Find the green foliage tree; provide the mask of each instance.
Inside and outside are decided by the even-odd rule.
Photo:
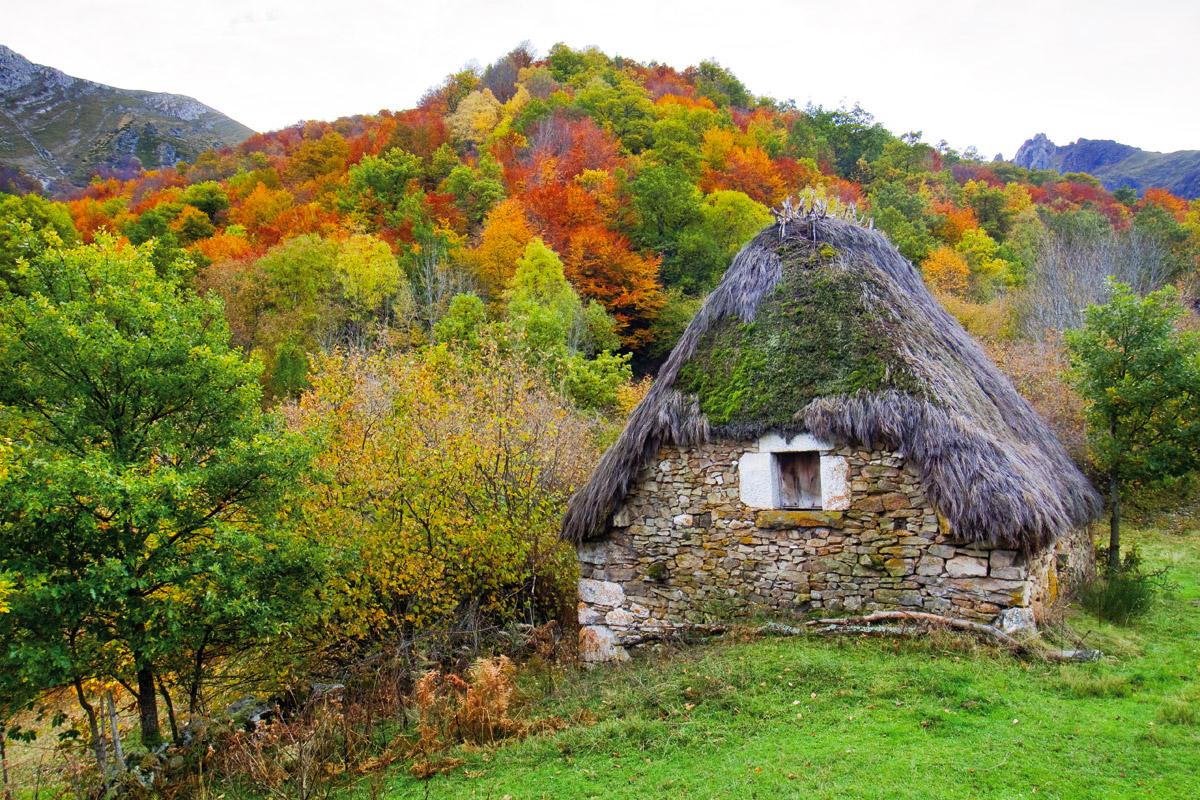
[[[480,165],[477,169],[465,164],[459,164],[451,169],[444,183],[444,188],[455,197],[456,204],[471,223],[480,224],[494,206],[504,199],[506,192],[502,177],[502,170],[494,159],[486,156],[480,159]]]
[[[229,208],[230,202],[228,195],[220,184],[215,181],[206,181],[188,186],[180,198],[183,203],[194,207],[205,213],[211,221],[215,221],[217,214]]]
[[[899,182],[878,182],[870,194],[870,202],[877,227],[886,232],[901,254],[914,263],[919,263],[925,260],[938,245],[930,232],[936,217],[931,213],[926,198]]]
[[[419,183],[426,172],[424,163],[420,157],[399,148],[392,148],[381,156],[366,156],[348,172],[346,186],[341,192],[339,207],[350,215],[355,222],[373,229],[385,224],[397,227],[403,212],[399,210],[411,206],[413,197],[424,197]]]
[[[7,614],[0,615],[0,673],[38,689],[72,685],[91,723],[98,761],[104,762],[103,738],[96,734],[96,712],[84,692],[87,679],[129,678],[136,689],[143,742],[152,747],[161,739],[157,701],[159,675],[180,652],[202,648],[195,637],[215,636],[210,645],[284,628],[306,590],[318,559],[273,524],[284,495],[306,466],[307,447],[282,430],[280,419],[260,412],[259,366],[229,349],[229,332],[219,299],[196,297],[175,279],[158,275],[148,249],[117,245],[110,237],[93,246],[41,249],[17,270],[21,292],[0,303],[0,433],[11,441],[12,454],[0,490],[0,573],[16,576]],[[272,601],[257,593],[269,585],[279,595]]]
[[[653,166],[644,170],[630,183],[633,205],[639,221],[632,240],[640,246],[656,250],[668,258],[674,254],[678,238],[684,229],[700,217],[701,196],[689,173],[677,166]]]
[[[1107,304],[1088,306],[1083,328],[1065,334],[1071,360],[1070,378],[1083,397],[1091,447],[1097,467],[1107,479],[1112,513],[1108,556],[1110,570],[1120,570],[1120,525],[1121,491],[1137,486],[1156,485],[1195,471],[1200,465],[1200,333],[1178,331],[1175,324],[1185,313],[1172,286],[1140,298],[1127,285],[1110,281],[1112,298]]]
[[[740,248],[771,220],[770,213],[766,207],[741,192],[730,190],[719,190],[708,195],[699,208],[699,219],[681,234],[674,258],[664,258],[663,271],[664,282],[690,292],[706,292],[714,288]]]
[[[485,304],[476,294],[456,294],[451,300],[446,313],[434,326],[434,337],[436,342],[455,345],[467,350],[473,350],[478,347],[481,335],[487,323],[487,313]]]
[[[146,211],[125,227],[125,235],[135,246],[153,241],[155,246],[149,251],[152,262],[161,274],[165,274],[170,267],[180,261],[184,254],[175,230],[171,227],[175,214],[168,209],[160,206]]]
[[[48,201],[39,195],[32,194],[21,197],[4,194],[0,196],[0,279],[11,289],[16,287],[17,283],[14,272],[18,259],[30,253],[48,232],[52,232],[58,241],[68,244],[76,244],[80,239],[65,205]]]
[[[507,329],[514,346],[530,364],[538,366],[549,378],[560,383],[563,392],[583,408],[613,407],[617,402],[617,388],[631,378],[630,355],[614,355],[609,352],[619,345],[615,322],[594,299],[585,306],[566,278],[558,255],[539,239],[534,239],[527,247],[523,258],[519,260],[507,301]]]
[[[885,145],[895,138],[868,112],[857,105],[850,109],[827,110],[810,104],[803,113],[796,116],[789,125],[787,147],[791,154],[799,158],[812,158],[819,163],[831,163],[842,177],[855,178],[859,162],[870,163],[878,160],[883,154]]]
[[[710,100],[719,107],[731,106],[735,108],[746,109],[753,107],[754,100],[742,82],[717,62],[712,60],[704,60],[694,71],[694,76],[697,94]]]
[[[653,145],[653,131],[656,121],[655,108],[645,90],[630,76],[622,72],[614,74],[610,81],[595,75],[576,95],[575,105],[620,139],[621,147],[634,155]]]

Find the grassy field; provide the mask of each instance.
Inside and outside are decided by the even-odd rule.
[[[655,798],[659,797],[800,798],[1047,798],[1200,797],[1200,529],[1194,519],[1184,526],[1167,518],[1163,527],[1144,529],[1133,534],[1150,566],[1168,565],[1179,590],[1160,599],[1149,616],[1128,629],[1104,625],[1080,612],[1069,617],[1074,629],[1107,655],[1101,663],[1061,665],[1019,660],[947,635],[915,640],[806,637],[713,642],[704,646],[647,652],[628,665],[566,672],[550,684],[545,673],[525,675],[528,713],[580,720],[565,730],[499,746],[456,750],[462,766],[424,782],[399,769],[344,785],[333,795],[348,800],[375,798]]]

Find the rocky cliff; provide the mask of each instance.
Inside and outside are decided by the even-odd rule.
[[[121,89],[66,75],[59,70],[33,63],[7,47],[0,45],[0,165],[17,168],[45,183],[85,183],[92,174],[104,168],[120,171],[140,167],[152,169],[190,160],[207,149],[236,145],[254,133],[251,129],[193,99],[180,95]]]
[[[1057,146],[1042,132],[1020,146],[1013,160],[1016,165],[1032,169],[1050,169],[1061,173],[1082,172],[1096,176],[1109,191],[1125,186],[1133,187],[1140,195],[1147,188],[1162,187],[1179,196],[1191,199],[1200,198],[1200,150],[1181,151],[1166,153],[1146,151],[1110,140],[1093,140],[1082,138],[1068,145]]]

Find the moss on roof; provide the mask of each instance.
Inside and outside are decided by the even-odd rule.
[[[776,288],[761,299],[754,321],[746,324],[735,317],[723,317],[704,333],[695,353],[681,371],[675,388],[696,395],[701,409],[714,429],[768,424],[786,428],[796,427],[795,414],[816,397],[891,389],[921,394],[923,388],[893,346],[893,336],[880,319],[867,313],[860,281],[871,278],[839,265],[840,254],[834,248],[803,241],[790,242],[776,250],[782,264],[782,279]]]

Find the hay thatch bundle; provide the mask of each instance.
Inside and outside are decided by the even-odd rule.
[[[650,462],[663,444],[692,445],[713,436],[751,439],[768,430],[807,431],[829,441],[900,451],[920,472],[924,488],[955,534],[965,540],[1032,551],[1048,545],[1066,530],[1088,524],[1100,510],[1100,499],[1043,421],[961,327],[928,292],[915,268],[879,233],[846,221],[813,214],[785,230],[770,225],[743,249],[690,324],[616,443],[605,453],[589,482],[573,497],[563,523],[562,538],[574,543],[599,537],[641,468]]]

